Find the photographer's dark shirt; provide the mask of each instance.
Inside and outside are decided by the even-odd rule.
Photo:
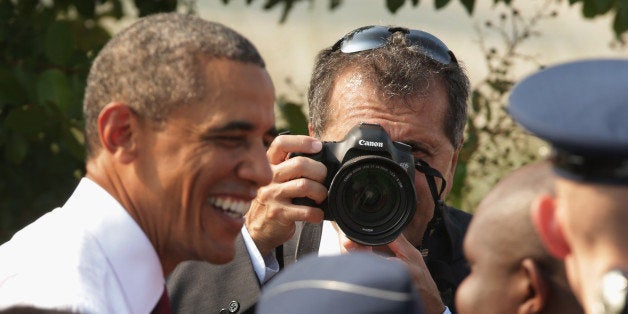
[[[432,277],[437,285],[443,301],[452,313],[456,313],[454,298],[457,288],[470,271],[468,264],[463,254],[463,239],[471,219],[472,215],[452,207],[444,207],[442,223],[438,226],[429,234],[430,230],[426,231],[423,246],[419,249],[423,250],[427,249],[427,254],[425,261]]]

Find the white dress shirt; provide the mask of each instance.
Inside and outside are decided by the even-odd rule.
[[[0,246],[0,310],[16,306],[32,306],[40,308],[68,310],[83,313],[149,313],[161,297],[165,282],[161,265],[153,246],[142,230],[122,206],[107,192],[91,180],[83,178],[70,198],[63,207],[54,209],[20,231],[9,241]]]

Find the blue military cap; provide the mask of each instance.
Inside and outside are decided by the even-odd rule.
[[[509,100],[509,112],[515,120],[532,133],[551,144],[554,152],[553,161],[556,172],[560,175],[574,180],[612,184],[628,184],[628,59],[593,59],[571,62],[552,66],[539,71],[527,77],[513,87]]]
[[[423,313],[422,306],[419,295],[415,289],[408,270],[401,262],[389,260],[377,255],[357,252],[356,253],[333,256],[320,256],[310,255],[291,265],[277,275],[263,287],[259,301],[256,307],[256,314],[282,313],[319,314],[348,313]]]

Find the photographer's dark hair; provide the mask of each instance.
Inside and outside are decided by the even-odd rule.
[[[388,43],[382,47],[351,53],[344,53],[335,47],[330,47],[318,53],[308,89],[309,119],[314,135],[319,138],[324,131],[330,114],[328,106],[332,89],[336,78],[349,70],[359,71],[375,86],[383,99],[389,99],[419,97],[426,91],[435,80],[439,80],[444,84],[448,97],[449,106],[445,118],[444,130],[454,148],[459,148],[462,142],[464,130],[467,120],[467,101],[469,93],[469,80],[461,64],[455,61],[448,64],[444,64],[434,60],[426,55],[416,46],[408,45],[405,32],[397,31],[388,38]]]

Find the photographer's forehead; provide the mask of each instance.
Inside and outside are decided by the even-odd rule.
[[[414,150],[423,150],[430,151],[435,150],[437,146],[445,143],[449,143],[442,129],[435,126],[435,119],[430,115],[421,115],[414,111],[409,111],[404,114],[395,114],[386,110],[384,106],[378,105],[373,106],[365,105],[355,106],[352,110],[347,110],[330,121],[321,139],[327,141],[337,141],[342,139],[349,131],[354,126],[360,123],[364,123],[377,124],[381,125],[393,141],[403,142],[413,147]]]

